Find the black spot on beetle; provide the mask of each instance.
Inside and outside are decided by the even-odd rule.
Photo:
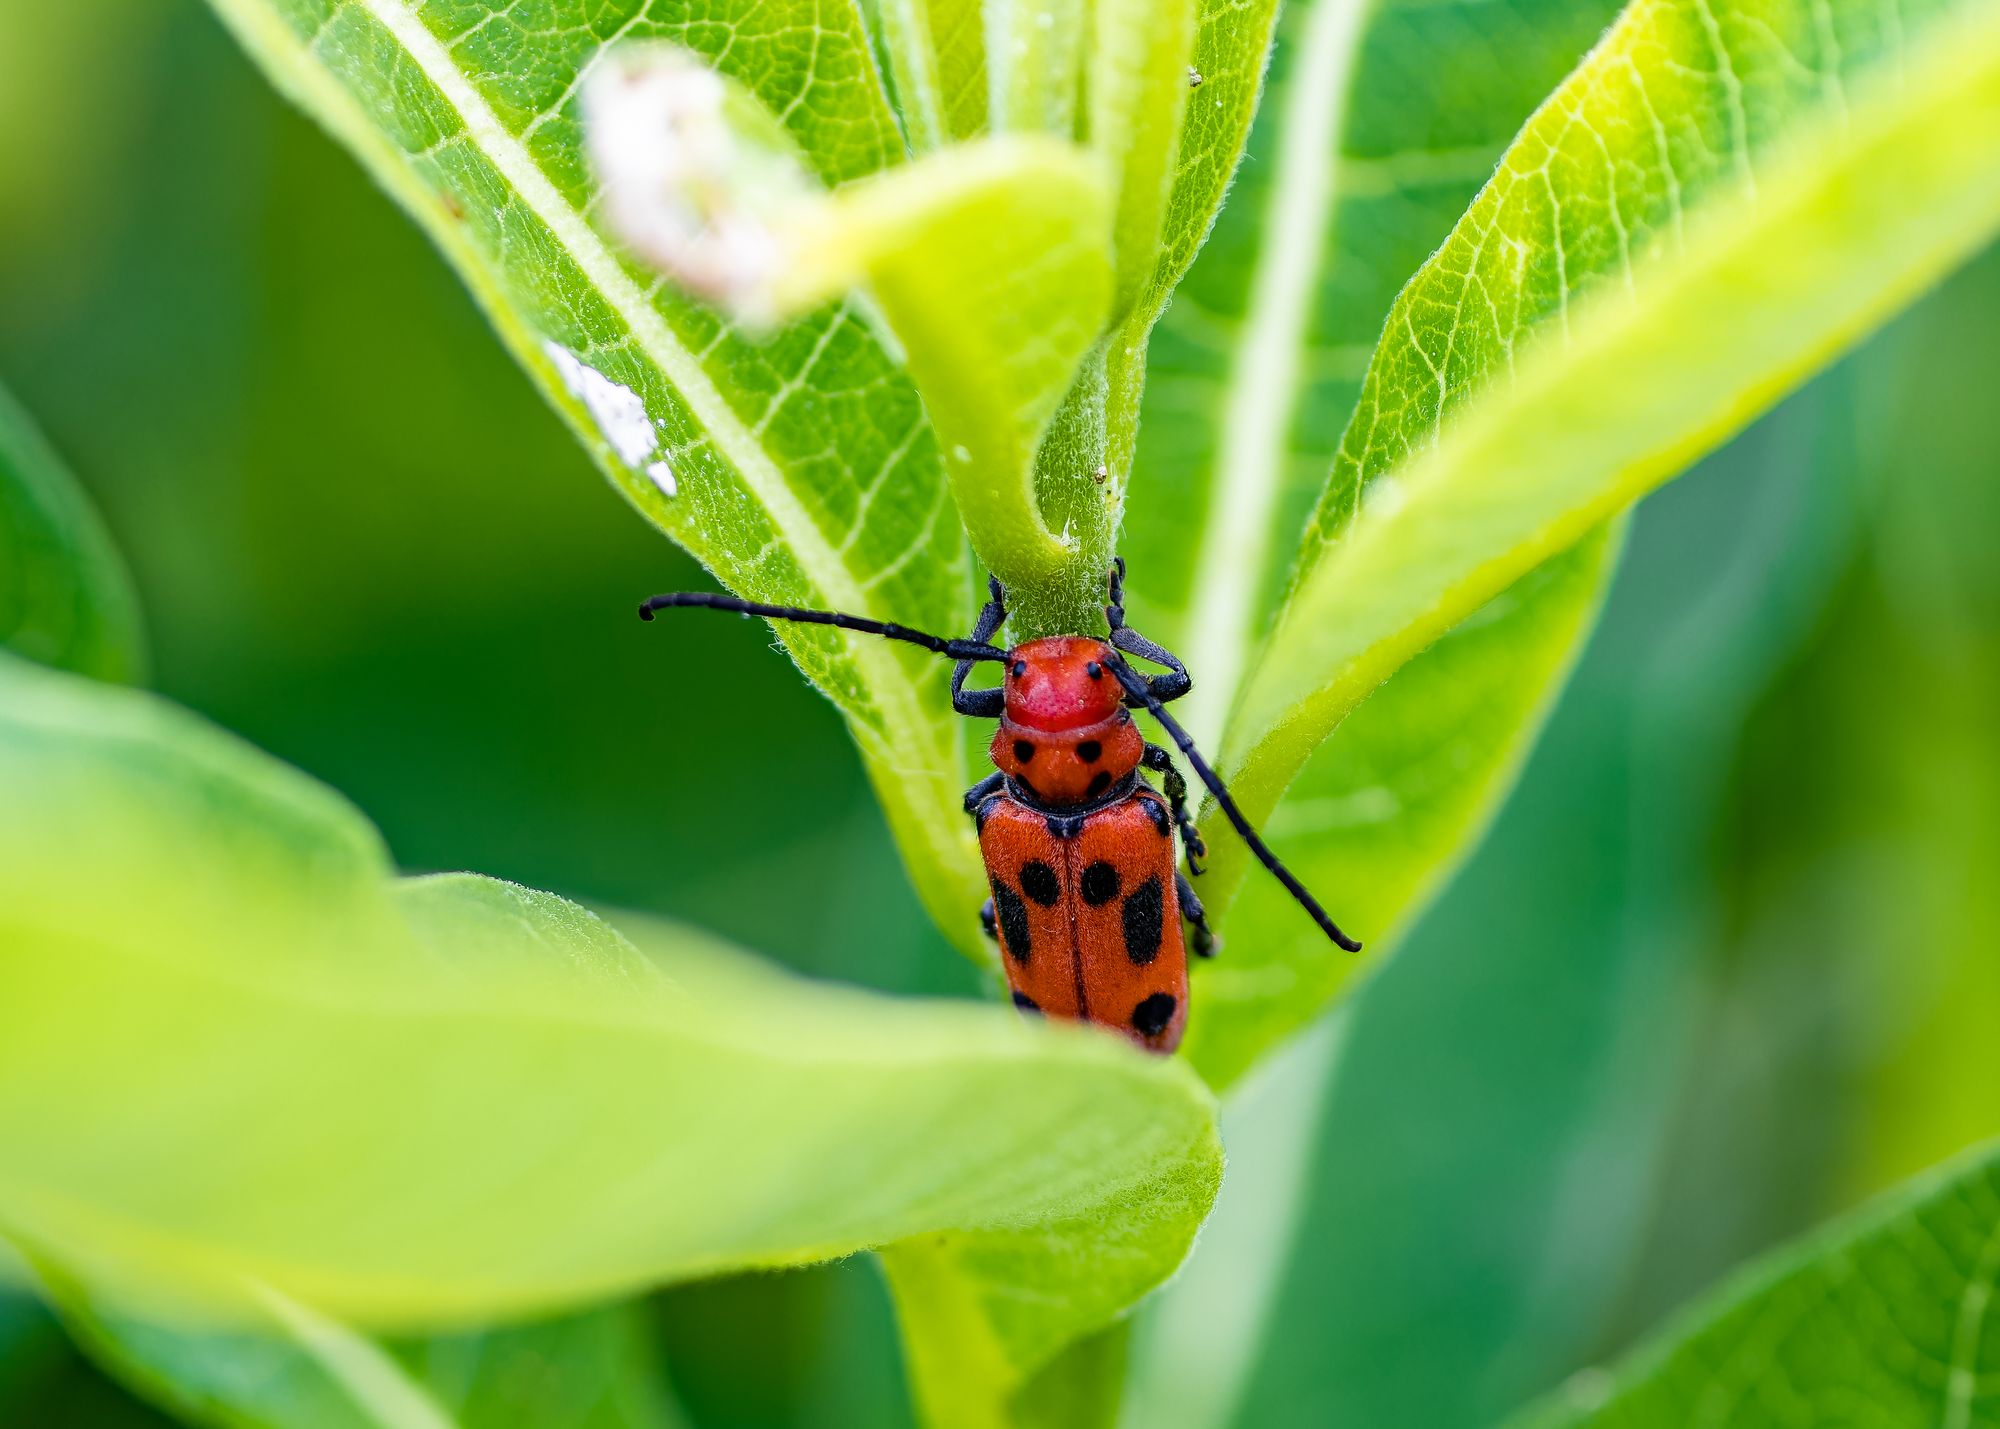
[[[1086,740],[1079,743],[1076,747],[1076,754],[1084,763],[1094,763],[1101,757],[1102,747],[1099,741],[1093,740]]]
[[[1156,874],[1140,885],[1126,898],[1121,911],[1122,930],[1127,954],[1131,962],[1141,966],[1149,964],[1157,957],[1164,934],[1164,895],[1160,880]]]
[[[1080,880],[1080,892],[1083,899],[1089,905],[1098,906],[1110,901],[1118,895],[1121,885],[1118,872],[1114,864],[1099,859],[1086,867]]]
[[[1041,1010],[1038,1004],[1028,995],[1017,990],[1012,993],[1012,999],[1016,1008],[1024,1012],[1040,1014]]]
[[[1103,672],[1102,666],[1097,661],[1088,661],[1085,668],[1088,678],[1094,681],[1101,679]]]
[[[996,913],[1006,951],[1018,964],[1027,965],[1031,952],[1031,939],[1027,909],[1021,898],[1014,890],[995,880],[993,886]]]
[[[1094,799],[1100,796],[1108,790],[1112,781],[1112,775],[1107,771],[1100,770],[1093,777],[1086,788],[1085,799]]]
[[[1037,747],[1033,742],[1023,739],[1018,739],[1014,742],[1013,749],[1014,757],[1018,763],[1025,764],[1032,760],[1036,752]]]
[[[1040,860],[1030,860],[1023,865],[1020,871],[1021,892],[1043,907],[1052,907],[1059,901],[1061,894],[1059,882],[1054,871],[1050,865]]]
[[[1131,1025],[1144,1036],[1150,1038],[1159,1035],[1171,1021],[1177,1006],[1177,998],[1165,993],[1152,993],[1136,1005],[1131,1015]]]
[[[1163,837],[1170,836],[1172,828],[1172,819],[1165,805],[1157,799],[1147,799],[1142,798],[1140,802],[1152,820],[1158,833]]]

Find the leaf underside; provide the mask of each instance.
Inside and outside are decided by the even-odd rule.
[[[114,1310],[191,1325],[260,1323],[270,1294],[360,1329],[395,1331],[470,1324],[590,1301],[669,1279],[804,1263],[902,1242],[965,1265],[956,1293],[991,1351],[957,1393],[997,1401],[1071,1340],[1096,1330],[1179,1263],[1220,1177],[1212,1101],[1184,1066],[1138,1057],[1115,1039],[1082,1029],[1031,1025],[996,1007],[912,1003],[800,982],[678,926],[633,921],[634,942],[559,898],[467,875],[394,880],[375,832],[334,795],[161,701],[8,660],[0,664],[0,772],[13,814],[0,829],[0,1228]]]

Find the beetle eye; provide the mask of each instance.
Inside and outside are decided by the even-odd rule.
[[[1027,667],[1024,661],[1016,661],[1012,668],[1011,672],[1014,678],[1018,679],[1024,677],[1027,672]]]
[[[1103,671],[1099,662],[1091,661],[1086,664],[1085,670],[1088,676],[1093,681],[1098,680],[1102,677]]]

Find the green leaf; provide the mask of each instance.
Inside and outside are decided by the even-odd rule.
[[[1126,329],[1131,335],[1143,335],[1208,238],[1243,155],[1258,101],[1278,10],[1277,0],[1197,0],[1189,82],[1201,79],[1187,98],[1177,136],[1172,183],[1162,221],[1161,257],[1149,296],[1135,315],[1143,325]]]
[[[267,1332],[176,1329],[104,1309],[81,1287],[45,1270],[42,1283],[75,1340],[113,1376],[184,1421],[230,1429],[542,1429],[677,1429],[686,1423],[665,1381],[648,1321],[637,1305],[615,1306],[508,1328],[388,1342],[373,1341],[275,1293],[261,1297]]]
[[[593,71],[584,92],[592,158],[604,185],[605,214],[622,239],[685,286],[757,325],[799,317],[864,287],[895,339],[941,443],[958,510],[985,565],[1028,599],[1079,560],[1102,571],[1109,550],[1082,551],[1071,533],[1048,530],[1037,500],[1036,458],[1048,427],[1106,319],[1111,287],[1112,201],[1106,164],[1064,139],[1032,133],[968,142],[849,184],[831,196],[814,188],[779,122],[750,95],[683,49],[650,44],[622,49]]]
[[[1302,557],[1302,574],[1239,699],[1223,758],[1252,817],[1268,813],[1319,742],[1395,669],[1533,566],[1567,547],[1735,429],[1845,343],[1948,268],[2000,226],[2000,14],[1971,0],[1941,0],[1888,12],[1861,0],[1786,0],[1778,5],[1652,0],[1635,4],[1531,122],[1463,222],[1397,301]],[[1243,859],[1225,840],[1215,861],[1218,902],[1241,877]]]
[[[143,652],[139,616],[127,573],[96,513],[63,464],[4,388],[0,388],[0,646],[41,662],[107,680],[133,680],[143,671]]]
[[[949,632],[969,624],[971,579],[937,445],[914,389],[853,303],[755,338],[737,330],[622,255],[588,218],[599,195],[583,161],[580,110],[583,70],[609,39],[671,41],[701,54],[778,115],[818,181],[834,186],[896,164],[904,145],[857,9],[796,0],[728,6],[712,15],[658,11],[636,0],[589,6],[573,0],[531,12],[500,3],[415,4],[415,0],[215,0],[215,8],[274,82],[348,146],[435,240],[481,302],[505,342],[631,502],[735,590],[756,598],[851,610]],[[782,627],[778,638],[845,713],[926,907],[970,956],[988,958],[973,915],[983,895],[971,830],[962,813],[962,735],[944,697],[946,673],[932,657],[813,628]]]
[[[1185,1253],[1220,1174],[1212,1101],[1184,1065],[1147,1058],[1088,1028],[1032,1025],[997,1007],[909,1002],[803,983],[680,927],[634,923],[639,946],[559,898],[466,875],[395,881],[375,831],[328,791],[157,699],[6,661],[0,680],[0,1102],[0,1226],[122,1313],[179,1323],[250,1318],[270,1293],[363,1331],[411,1331],[544,1312],[668,1280],[823,1260],[875,1245],[964,1272],[950,1323],[907,1318],[914,1359],[965,1368],[951,1391],[966,1406],[990,1405],[1157,1283]]]
[[[983,14],[977,0],[875,0],[872,11],[883,33],[899,109],[913,149],[921,153],[982,132],[987,125],[988,97]]]
[[[989,84],[989,120],[992,130],[1068,135],[1076,129],[1076,107],[1084,46],[1090,28],[1084,0],[982,0],[985,31],[985,53]]]
[[[1930,1424],[1966,1429],[2000,1419],[2000,1321],[1988,1312],[2000,1274],[2000,1153],[1989,1144],[1916,1179],[1858,1213],[1741,1273],[1612,1373],[1586,1372],[1548,1403],[1512,1421],[1523,1429],[1703,1424],[1722,1429],[1837,1423]]]
[[[1116,309],[1120,317],[1131,310],[1154,278],[1159,266],[1167,207],[1175,182],[1180,133],[1190,90],[1191,61],[1197,23],[1195,0],[1097,0],[1093,10],[1089,133],[1091,145],[1118,176],[1114,242],[1118,275]]]
[[[1115,519],[1124,516],[1127,484],[1135,471],[1142,402],[1146,388],[1154,328],[1169,297],[1208,238],[1242,158],[1259,96],[1277,14],[1277,0],[1197,0],[1188,82],[1193,92],[1182,96],[1183,108],[1175,131],[1170,185],[1159,220],[1159,253],[1151,277],[1122,323],[1110,334],[1103,352],[1103,469],[1108,477],[1104,503]],[[1132,99],[1151,108],[1150,130],[1162,131],[1160,108],[1166,101],[1157,54],[1152,54],[1142,73],[1147,81],[1132,86]],[[1126,266],[1133,263],[1130,237],[1121,250]]]
[[[1212,240],[1160,325],[1141,453],[1142,486],[1125,534],[1138,593],[1134,618],[1179,650],[1197,676],[1184,716],[1204,742],[1214,736],[1283,591],[1284,561],[1337,452],[1341,422],[1357,396],[1366,355],[1403,276],[1434,251],[1523,120],[1610,18],[1610,0],[1538,0],[1526,6],[1353,7],[1321,2],[1287,10],[1250,156]],[[1343,923],[1370,930],[1371,957],[1393,942],[1374,930],[1406,928],[1469,848],[1507,787],[1594,613],[1613,553],[1600,544],[1529,581],[1389,683],[1321,749],[1266,827],[1281,852]],[[1188,1054],[1217,1085],[1231,1081],[1274,1041],[1306,1024],[1366,963],[1335,952],[1281,891],[1258,878],[1223,921],[1224,955],[1199,968]],[[1414,66],[1436,80],[1414,89],[1405,79]],[[1512,60],[1496,74],[1489,57],[1503,46]]]
[[[840,191],[805,227],[811,245],[780,279],[790,302],[804,308],[863,280],[902,346],[945,454],[957,510],[987,568],[1025,596],[1056,580],[1077,557],[1075,535],[1051,532],[1044,523],[1036,479],[1036,455],[1083,357],[1098,340],[1111,297],[1111,216],[1104,174],[1085,152],[1060,141],[1024,136],[969,143]],[[1102,552],[1089,565],[1109,565]]]

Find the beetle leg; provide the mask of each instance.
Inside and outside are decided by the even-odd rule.
[[[974,718],[998,718],[1004,711],[1004,695],[1002,689],[965,690],[964,685],[976,661],[963,660],[955,663],[951,685],[952,704],[955,712]],[[989,597],[977,619],[971,639],[976,642],[988,642],[1006,619],[1005,592],[997,577],[989,576]]]
[[[1141,762],[1143,767],[1160,773],[1176,826],[1180,831],[1189,871],[1197,876],[1204,871],[1196,860],[1207,856],[1206,846],[1187,807],[1187,787],[1185,779],[1164,747],[1148,743],[1144,747]]]
[[[1001,791],[1005,780],[1005,774],[997,771],[979,781],[966,792],[963,801],[964,811],[977,819],[980,815],[980,806],[993,796]]]
[[[1181,914],[1192,927],[1191,946],[1196,955],[1205,958],[1213,958],[1221,943],[1214,935],[1208,925],[1204,908],[1185,875],[1176,872],[1176,880]]]
[[[1192,686],[1191,677],[1182,662],[1172,653],[1129,627],[1121,624],[1113,628],[1109,637],[1110,643],[1119,650],[1155,664],[1166,666],[1169,674],[1146,676],[1153,697],[1163,704],[1185,695]]]

